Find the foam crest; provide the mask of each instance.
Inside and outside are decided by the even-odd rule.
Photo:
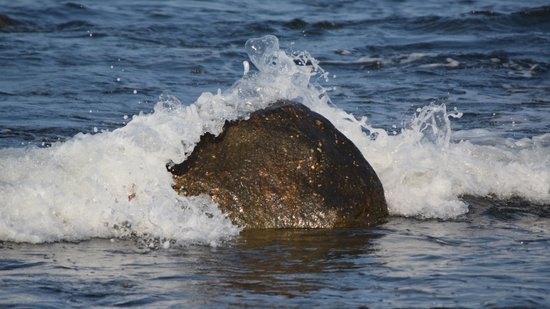
[[[172,178],[163,168],[166,158],[175,150],[159,142],[161,132],[135,123],[122,129],[95,135],[80,134],[62,144],[56,144],[47,149],[30,149],[2,150],[0,154],[3,173],[0,182],[0,189],[4,198],[0,210],[0,240],[35,242],[45,242],[63,240],[79,240],[94,237],[112,237],[149,236],[177,240],[188,240],[210,243],[239,232],[210,200],[204,198],[197,200],[180,197],[171,190]],[[190,202],[197,207],[189,207]]]
[[[397,135],[391,136],[383,132],[377,131],[377,138],[371,142],[358,141],[367,157],[376,169],[384,185],[391,214],[432,218],[453,218],[468,211],[468,206],[459,198],[464,194],[481,196],[494,195],[502,199],[518,196],[534,202],[545,203],[550,202],[550,149],[547,140],[549,136],[540,136],[517,141],[511,140],[504,140],[495,136],[493,145],[479,145],[467,140],[451,143],[450,118],[459,117],[460,113],[454,112],[448,113],[444,104],[438,106],[430,105],[419,110],[412,121],[410,126]]]

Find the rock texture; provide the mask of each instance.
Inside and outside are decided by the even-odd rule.
[[[220,206],[222,211],[228,215],[234,223],[245,228],[321,228],[367,226],[383,221],[388,213],[382,185],[375,172],[353,143],[333,126],[325,117],[313,112],[303,105],[288,101],[278,101],[266,109],[252,113],[249,119],[226,122],[222,133],[217,137],[208,133],[204,134],[188,159],[180,164],[169,167],[175,178],[174,189],[184,195],[209,194]]]

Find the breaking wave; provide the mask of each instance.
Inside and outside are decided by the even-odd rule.
[[[244,74],[229,89],[215,93],[205,92],[192,104],[186,106],[173,96],[161,95],[152,113],[135,115],[125,126],[115,130],[88,134],[80,133],[67,141],[53,144],[47,148],[28,147],[0,149],[0,240],[37,243],[59,241],[75,241],[97,237],[108,238],[135,237],[154,240],[157,245],[167,246],[192,242],[215,244],[240,232],[207,196],[185,197],[177,195],[172,188],[171,174],[166,171],[165,164],[171,160],[179,162],[185,159],[205,132],[219,134],[225,121],[244,117],[278,99],[296,100],[323,115],[354,142],[377,172],[384,186],[391,215],[426,218],[454,218],[468,211],[468,204],[461,199],[461,195],[496,196],[502,199],[517,197],[540,203],[550,203],[550,134],[518,140],[500,138],[482,130],[452,132],[451,118],[462,117],[460,111],[448,111],[445,104],[432,104],[418,109],[407,127],[394,134],[379,128],[365,117],[348,113],[332,104],[324,88],[318,85],[317,80],[326,80],[328,75],[319,65],[318,61],[305,51],[289,55],[280,49],[276,36],[248,40],[245,47],[255,70],[244,60]]]

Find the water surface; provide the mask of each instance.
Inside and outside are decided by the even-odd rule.
[[[549,283],[550,127],[550,10],[545,1],[454,1],[313,1],[309,2],[219,1],[152,2],[119,0],[69,2],[24,0],[2,4],[0,17],[0,306],[85,307],[95,306],[200,307],[240,306],[258,307],[545,307],[549,301]],[[204,132],[219,133],[225,120],[242,117],[278,98],[297,99],[329,119],[357,145],[383,181],[391,215],[387,223],[372,229],[239,231],[207,197],[186,198],[175,195],[164,163],[184,160]],[[277,65],[256,67],[244,42],[269,34],[278,37]],[[315,64],[313,76],[291,63],[299,57]]]

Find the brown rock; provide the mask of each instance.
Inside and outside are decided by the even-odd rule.
[[[252,113],[249,119],[226,122],[221,134],[217,137],[209,133],[204,134],[188,159],[180,164],[169,167],[175,178],[174,189],[184,195],[209,194],[220,206],[221,210],[229,216],[234,223],[245,228],[320,228],[366,226],[383,221],[388,213],[382,185],[375,172],[352,142],[340,132],[325,117],[313,112],[303,105],[288,101],[278,101],[266,109]]]

